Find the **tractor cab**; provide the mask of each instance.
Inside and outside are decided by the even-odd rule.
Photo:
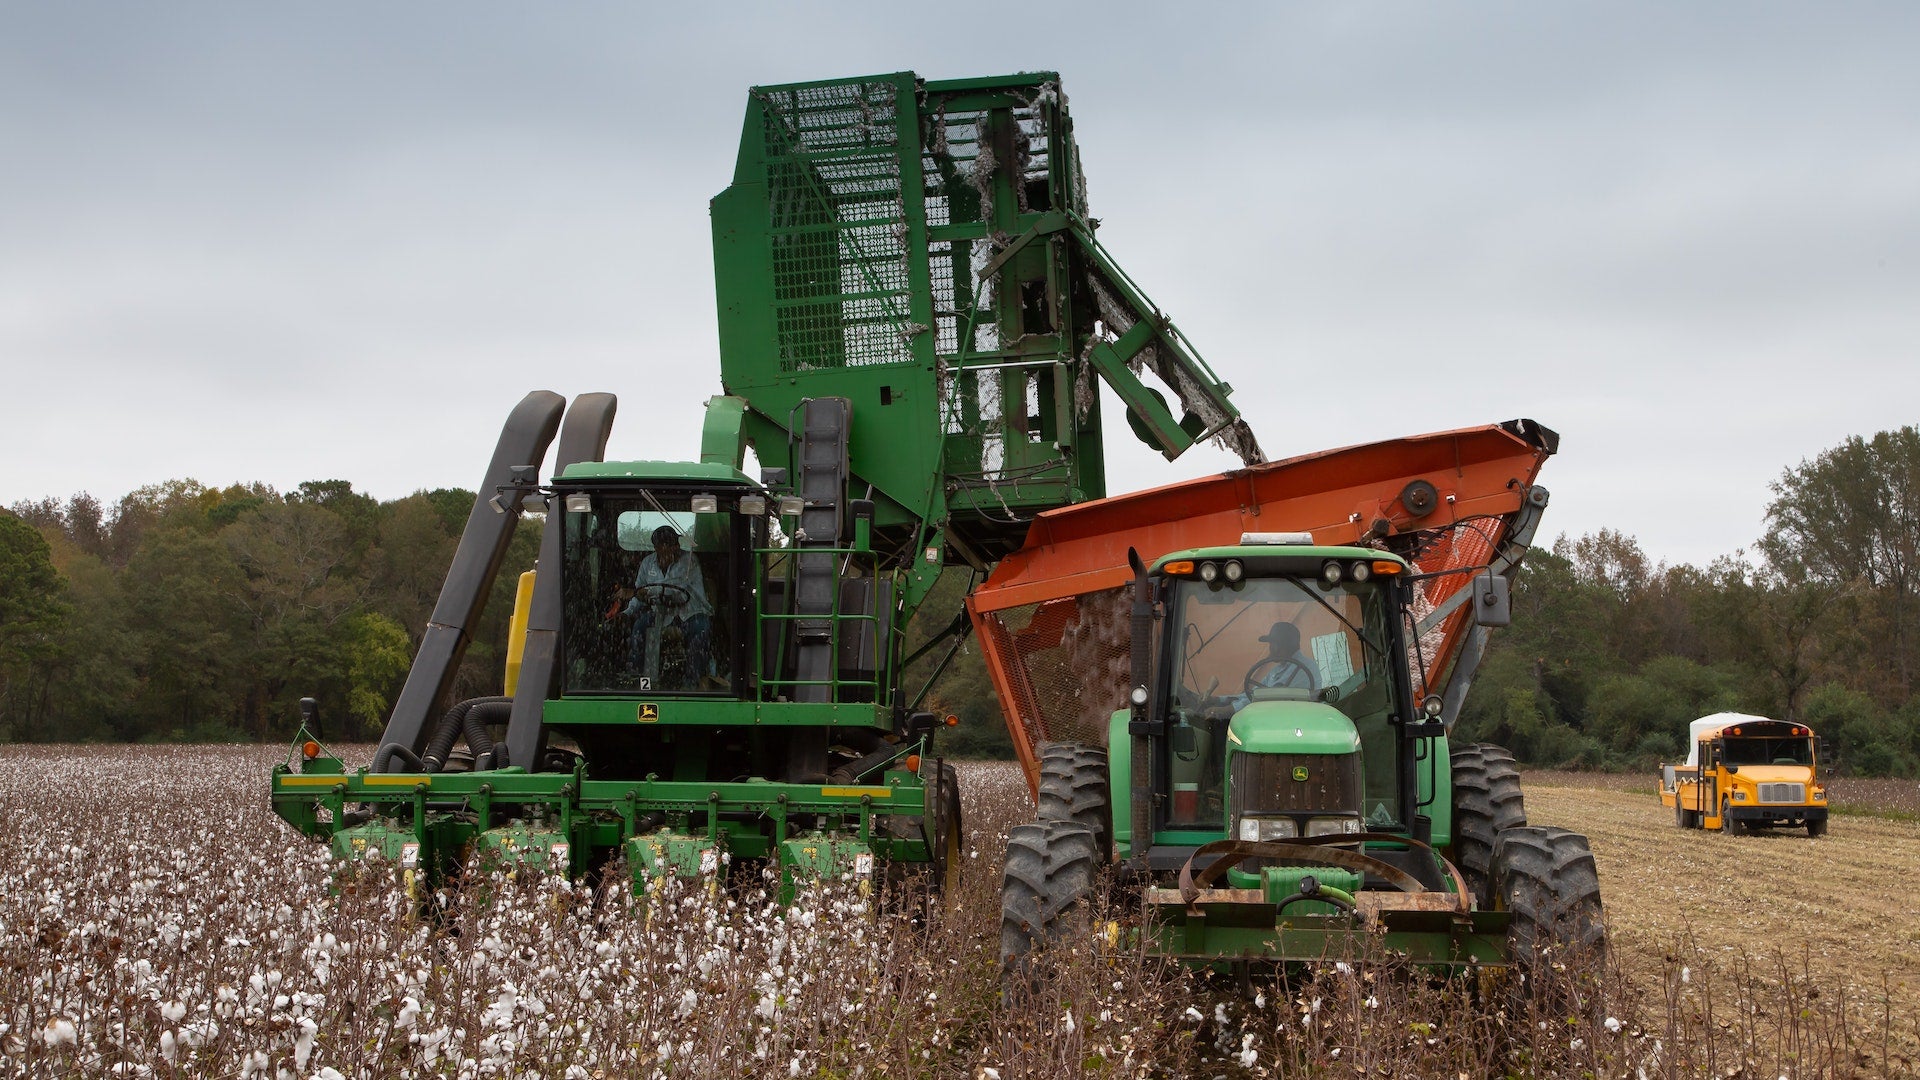
[[[1372,549],[1263,543],[1173,553],[1153,565],[1162,619],[1156,635],[1155,682],[1149,704],[1156,841],[1175,850],[1221,838],[1260,841],[1411,830],[1419,811],[1413,767],[1426,726],[1413,702],[1407,667],[1405,561]]]

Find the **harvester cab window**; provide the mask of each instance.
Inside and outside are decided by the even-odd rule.
[[[563,573],[564,616],[564,689],[570,693],[721,693],[732,688],[733,642],[740,639],[733,565],[738,555],[735,531],[750,525],[723,502],[720,512],[695,514],[688,496],[648,495],[595,497],[591,511],[567,512]]]

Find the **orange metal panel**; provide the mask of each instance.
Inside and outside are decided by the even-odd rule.
[[[1112,668],[1124,660],[1123,586],[1132,578],[1126,554],[1132,548],[1148,561],[1182,548],[1237,544],[1243,532],[1310,532],[1319,544],[1339,544],[1384,539],[1398,551],[1410,547],[1393,539],[1420,532],[1416,565],[1425,570],[1485,565],[1501,542],[1552,448],[1552,436],[1522,437],[1531,428],[1521,423],[1447,431],[1328,451],[1048,511],[1034,520],[1023,547],[1003,559],[966,602],[1030,786],[1037,783],[1037,743],[1050,739],[1096,740],[1104,737],[1103,717],[1123,702],[1126,680]],[[1444,685],[1471,623],[1463,606],[1421,633],[1418,648],[1433,686],[1417,686],[1422,694]],[[1469,574],[1429,578],[1417,599],[1421,611],[1433,611],[1467,583]],[[1408,508],[1404,494],[1416,479],[1432,484],[1436,494],[1429,506]],[[1449,527],[1476,518],[1469,528]]]
[[[1242,532],[1311,531],[1318,543],[1349,543],[1363,538],[1383,519],[1388,523],[1384,535],[1439,526],[1481,515],[1503,516],[1517,510],[1548,454],[1497,424],[1330,450],[1048,511],[1036,517],[1022,548],[1005,557],[967,602],[972,612],[985,612],[1117,586],[1130,579],[1125,553],[1132,547],[1148,560],[1181,548],[1237,543]],[[1433,512],[1416,519],[1399,500],[1406,484],[1421,478],[1435,485],[1441,499]]]

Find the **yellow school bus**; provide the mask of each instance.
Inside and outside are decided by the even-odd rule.
[[[1661,800],[1673,809],[1677,826],[1735,833],[1774,827],[1806,827],[1809,837],[1826,834],[1828,818],[1826,792],[1815,776],[1820,748],[1812,730],[1806,725],[1735,713],[1719,713],[1690,722],[1686,763],[1662,765]]]

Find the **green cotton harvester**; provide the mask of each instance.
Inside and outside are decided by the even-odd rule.
[[[925,876],[939,884],[955,867],[961,827],[957,782],[934,748],[943,719],[921,708],[931,674],[916,688],[902,674],[916,659],[936,675],[968,626],[963,617],[910,656],[904,631],[948,566],[983,573],[1020,544],[1035,513],[1105,494],[1098,378],[1125,403],[1134,432],[1171,459],[1199,440],[1219,439],[1255,462],[1260,453],[1220,383],[1093,238],[1066,99],[1053,73],[936,82],[901,73],[751,90],[732,183],[711,204],[723,394],[708,400],[698,457],[681,462],[604,460],[616,406],[612,395],[529,393],[507,420],[421,645],[370,766],[351,770],[303,732],[295,762],[272,775],[274,811],[345,859],[390,858],[417,888],[437,884],[475,855],[489,864],[583,876],[624,857],[638,887],[659,875],[712,873],[724,862],[775,867],[786,890],[813,876]],[[450,701],[455,673],[521,515],[545,514],[536,573],[519,590],[508,682],[499,696]]]

